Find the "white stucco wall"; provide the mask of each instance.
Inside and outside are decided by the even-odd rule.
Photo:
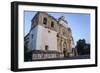
[[[29,41],[28,45],[29,51],[34,50],[45,50],[45,46],[48,45],[48,50],[53,50],[57,51],[57,36],[56,38],[57,32],[54,31],[47,28],[42,27],[44,26],[38,25],[36,27],[32,29],[29,35]],[[33,35],[33,40],[32,37],[32,33]],[[48,32],[49,31],[51,32]]]
[[[37,28],[38,28],[37,33],[36,47],[37,50],[45,50],[45,45],[48,45],[48,50],[56,50],[57,52],[57,36],[56,38],[57,32],[54,31],[47,28],[42,27],[44,26],[38,25]],[[48,32],[49,31],[51,32]]]
[[[37,27],[36,27],[32,29],[29,35],[29,44],[28,45],[29,51],[34,50],[36,49],[36,45],[37,35]],[[32,33],[33,35],[33,40],[32,37]]]

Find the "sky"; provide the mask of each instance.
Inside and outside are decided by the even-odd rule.
[[[64,16],[66,21],[68,22],[68,26],[70,27],[72,31],[72,35],[74,40],[75,45],[76,43],[79,39],[85,39],[86,41],[86,43],[90,43],[90,14],[86,14],[80,13],[82,14],[78,13],[62,13],[56,12],[58,13],[51,12],[47,12],[47,13],[57,19],[62,16]],[[29,31],[31,27],[31,21],[34,16],[37,12],[31,11],[24,11],[24,36],[27,35],[27,34]]]

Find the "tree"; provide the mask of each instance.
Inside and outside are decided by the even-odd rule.
[[[86,39],[79,39],[77,42],[76,48],[77,48],[78,55],[85,55],[90,54],[90,44],[87,44],[85,40]]]

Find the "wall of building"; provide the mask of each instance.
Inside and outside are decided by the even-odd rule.
[[[61,18],[56,19],[52,16],[48,14],[45,12],[37,12],[37,14],[33,17],[32,22],[31,30],[32,30],[31,34],[35,32],[37,32],[37,36],[33,38],[37,40],[35,41],[36,40],[31,40],[30,38],[30,47],[31,49],[33,44],[33,48],[35,48],[37,50],[45,50],[45,46],[48,46],[49,48],[49,50],[52,50],[57,49],[55,50],[63,53],[64,49],[66,50],[66,56],[67,54],[72,52],[72,42],[73,42],[75,41],[71,40],[72,36],[72,32],[67,29],[69,29],[68,24],[68,23],[65,19],[64,21],[64,16],[59,17]],[[45,18],[47,19],[46,24],[43,23],[44,18]],[[51,22],[55,23],[54,24],[54,27],[51,26]],[[50,40],[55,39],[56,39],[57,43],[53,41]],[[37,30],[32,27],[37,27],[38,30],[36,31]],[[56,34],[53,34],[53,32],[56,32]],[[54,45],[54,46],[51,45],[55,44]],[[65,47],[64,45],[65,43]],[[66,25],[68,26],[65,26]]]
[[[36,46],[37,34],[38,27],[34,27],[30,32],[29,36],[29,40],[28,47],[29,51],[36,50]]]
[[[45,46],[48,45],[48,50],[52,50],[57,51],[57,36],[56,38],[57,32],[51,30],[40,25],[37,26],[38,28],[37,34],[38,32],[37,37],[36,46],[37,50],[45,50]]]
[[[49,15],[48,14],[44,12],[40,12],[39,15],[39,20],[38,24],[42,25],[43,26],[52,30],[57,31],[58,27],[57,21]],[[46,18],[47,18],[47,24],[43,24],[43,19]],[[54,27],[51,27],[51,23],[53,20],[54,24]]]

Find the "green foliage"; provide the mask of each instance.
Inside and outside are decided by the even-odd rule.
[[[90,44],[87,44],[85,40],[86,39],[79,39],[77,42],[77,46],[76,44],[77,51],[79,55],[89,55],[90,53]]]

